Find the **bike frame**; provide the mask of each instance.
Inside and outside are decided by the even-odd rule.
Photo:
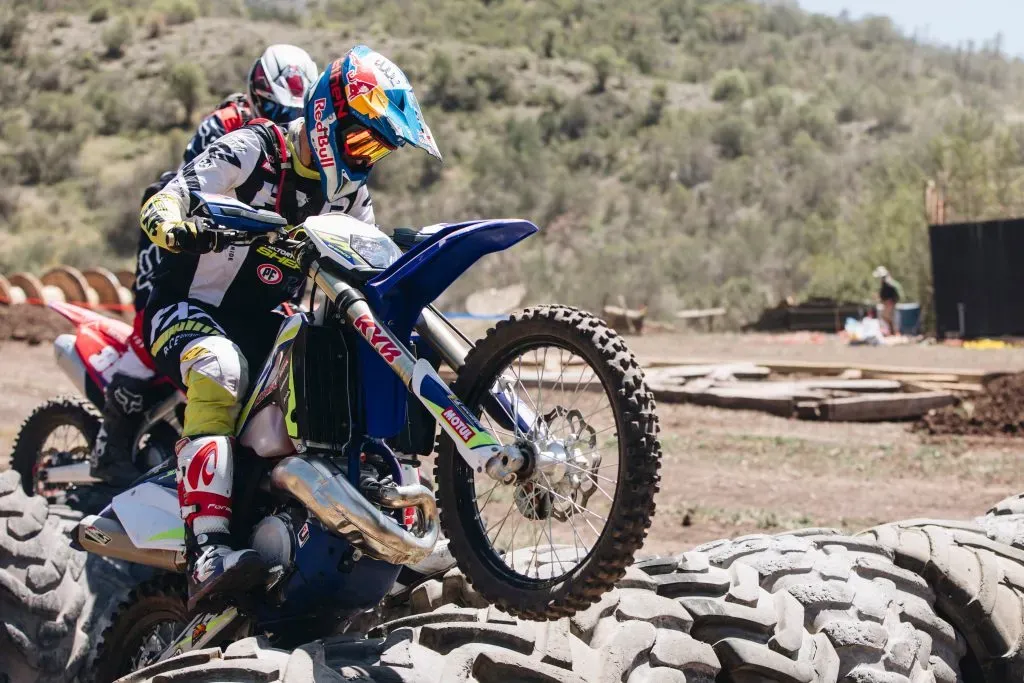
[[[467,269],[484,255],[509,248],[537,231],[533,223],[523,220],[487,220],[446,226],[406,253],[392,265],[369,280],[360,290],[347,282],[342,271],[320,258],[309,274],[364,339],[358,350],[362,373],[362,388],[365,404],[375,406],[366,423],[367,437],[386,438],[398,434],[405,422],[406,391],[412,392],[428,410],[455,444],[460,456],[477,472],[487,471],[502,476],[508,473],[504,468],[515,453],[503,451],[501,444],[457,398],[427,360],[415,356],[409,348],[412,331],[423,315],[425,308]],[[421,333],[429,334],[430,325],[421,325]]]
[[[522,455],[515,446],[503,447],[453,393],[426,359],[418,358],[410,349],[412,331],[428,306],[472,265],[485,255],[509,248],[540,230],[534,223],[521,219],[476,220],[442,226],[388,267],[357,287],[353,283],[351,261],[348,267],[321,252],[306,272],[359,334],[363,342],[357,349],[363,404],[374,407],[366,416],[365,437],[378,441],[398,435],[406,422],[406,392],[413,392],[453,441],[461,457],[477,472],[487,471],[494,478],[505,479],[522,465]],[[200,205],[198,214],[211,221],[236,243],[251,243],[265,235],[272,242],[282,234],[282,218],[273,212],[254,209],[232,198],[196,192],[192,194]],[[520,416],[515,395],[496,385],[491,394],[509,422],[518,414],[519,426],[528,429],[533,425],[526,412]],[[314,243],[316,231],[307,231]]]

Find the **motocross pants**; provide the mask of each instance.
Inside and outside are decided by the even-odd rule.
[[[141,342],[141,316],[137,314],[135,328],[129,339],[128,347],[114,365],[112,375],[105,391],[101,428],[98,432],[91,459],[91,473],[114,488],[126,488],[140,473],[133,464],[132,457],[135,436],[145,412],[155,403],[151,384],[155,374],[151,361]]]
[[[197,535],[226,533],[230,522],[233,467],[233,440],[238,414],[248,386],[249,367],[259,368],[270,349],[282,318],[273,312],[226,312],[195,301],[181,301],[165,305],[149,305],[144,314],[144,334],[158,370],[185,389],[187,400],[182,436],[188,441],[179,443],[177,476],[182,515],[191,531]]]

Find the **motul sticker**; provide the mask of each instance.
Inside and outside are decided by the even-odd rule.
[[[300,548],[304,546],[309,539],[310,534],[309,523],[307,520],[300,529],[297,535],[298,544]]]
[[[463,441],[468,443],[475,435],[475,430],[467,424],[454,408],[449,407],[442,412],[442,417],[455,431]]]
[[[375,349],[389,364],[394,362],[402,353],[384,332],[383,332],[373,323],[372,318],[369,314],[365,314],[354,320],[354,326]]]
[[[262,282],[269,285],[274,285],[282,281],[283,277],[281,269],[272,264],[265,263],[257,266],[257,275]]]

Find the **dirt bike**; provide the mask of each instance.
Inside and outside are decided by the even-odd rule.
[[[54,342],[54,351],[58,365],[78,391],[79,395],[61,395],[38,406],[22,424],[12,450],[12,467],[19,472],[26,493],[45,496],[50,503],[64,503],[81,512],[98,512],[120,491],[98,483],[91,475],[89,457],[101,424],[105,391],[118,359],[125,353],[132,328],[124,322],[74,304],[55,302],[48,306],[76,326],[75,334],[60,334]],[[168,379],[157,376],[150,385],[147,400],[152,406],[141,418],[133,442],[132,462],[140,476],[174,456],[174,444],[179,439],[186,396]],[[281,315],[290,315],[299,308],[291,303],[280,306]],[[92,487],[102,488],[96,495],[89,495]]]
[[[638,365],[622,340],[594,316],[572,308],[546,305],[510,316],[474,346],[430,303],[481,256],[511,247],[539,230],[526,220],[482,220],[434,226],[415,235],[404,254],[385,233],[343,214],[319,215],[292,229],[274,212],[256,210],[230,198],[194,192],[199,218],[218,233],[219,246],[233,250],[269,246],[279,258],[288,258],[314,282],[313,311],[287,317],[238,417],[233,528],[237,543],[256,549],[271,569],[265,587],[246,595],[222,595],[188,620],[160,587],[137,591],[136,602],[124,609],[110,639],[143,643],[143,648],[120,654],[127,670],[259,632],[283,647],[341,630],[382,601],[403,568],[430,555],[442,526],[459,567],[484,598],[515,615],[541,620],[562,618],[595,602],[623,575],[643,541],[653,513],[660,457],[654,402]],[[101,514],[84,517],[71,535],[77,548],[178,574],[185,570],[185,548],[173,467],[167,466],[116,497]],[[417,479],[419,457],[435,451],[435,493]],[[442,362],[459,370],[451,389],[437,372]]]
[[[128,324],[77,305],[62,302],[49,304],[50,308],[66,318],[76,327],[75,334],[60,334],[53,343],[57,364],[79,392],[78,396],[66,395],[52,399],[37,407],[22,424],[12,450],[12,468],[19,471],[26,493],[46,496],[50,502],[66,503],[78,509],[95,507],[96,503],[75,495],[97,482],[90,474],[89,456],[100,427],[105,390],[117,361],[126,350],[132,328]],[[152,407],[142,416],[133,443],[132,461],[140,475],[174,456],[174,443],[179,439],[185,397],[167,378],[157,378],[152,383],[149,397]],[[109,500],[114,491],[98,496],[97,500]]]

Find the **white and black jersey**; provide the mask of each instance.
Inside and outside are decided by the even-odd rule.
[[[298,225],[310,216],[330,212],[343,212],[370,224],[374,222],[373,208],[366,184],[355,185],[330,206],[325,203],[319,178],[316,174],[296,168],[283,142],[283,131],[262,120],[243,127],[218,139],[184,167],[154,198],[143,211],[143,228],[156,243],[163,242],[158,227],[166,221],[181,220],[195,211],[190,192],[197,191],[231,196],[255,208],[273,210],[284,216],[290,225]],[[293,298],[304,282],[305,276],[287,251],[265,244],[247,247],[233,246],[222,252],[200,255],[164,252],[152,276],[153,289],[147,309],[189,299],[214,307],[240,311],[267,311]]]

